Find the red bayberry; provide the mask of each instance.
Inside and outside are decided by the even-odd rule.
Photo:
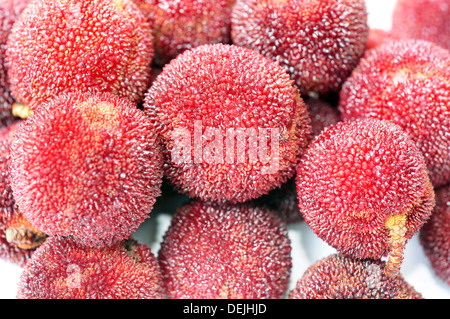
[[[265,298],[282,298],[287,290],[291,268],[290,243],[286,228],[273,211],[247,204],[220,204],[196,200],[182,205],[174,216],[162,242],[158,256],[169,298],[226,298],[230,299]]]
[[[149,247],[132,240],[125,241],[101,248],[85,246],[69,238],[49,237],[42,246],[37,249],[25,267],[20,279],[17,297],[21,299],[160,299],[165,297],[160,269],[156,259]]]
[[[393,13],[392,22],[392,33],[401,38],[419,39],[432,42],[450,51],[450,0],[397,0]]]
[[[333,125],[340,121],[340,116],[339,112],[336,107],[332,106],[327,102],[321,99],[309,98],[305,100],[306,106],[311,119],[312,133],[314,137],[319,135],[327,127]]]
[[[166,173],[169,181],[174,184],[179,191],[193,197],[214,201],[225,200],[237,202],[256,198],[279,186],[295,173],[295,166],[300,155],[308,143],[311,129],[309,117],[304,103],[285,70],[276,63],[251,50],[233,45],[217,44],[202,46],[186,51],[170,62],[157,77],[149,91],[144,104],[145,112],[157,125],[165,147]]]
[[[0,199],[0,258],[4,259],[23,267],[31,255],[35,248],[39,246],[45,239],[46,235],[40,231],[29,222],[23,216],[17,209],[10,184],[9,177],[10,148],[11,142],[17,129],[21,123],[19,120],[9,125],[0,129]]]
[[[339,108],[343,120],[350,120],[358,118],[367,118],[386,119],[402,127],[416,143],[426,161],[432,183],[436,187],[450,183],[450,67],[450,56],[449,52],[430,42],[411,40],[392,41],[368,52],[357,68],[343,86],[340,96]]]
[[[38,228],[47,234],[63,236],[72,235],[85,243],[100,246],[119,240],[125,239],[147,218],[160,191],[162,180],[162,158],[161,151],[153,126],[141,111],[127,100],[109,93],[72,93],[64,94],[41,106],[19,127],[11,146],[10,180],[16,202],[24,216]]]
[[[342,84],[352,71],[365,51],[368,34],[367,16],[365,2],[360,0],[328,0],[316,1],[294,0],[281,1],[277,0],[237,0],[232,10],[232,40],[234,44],[250,48],[265,56],[277,61],[285,68],[296,82],[302,95],[310,92],[323,93],[339,90]]]
[[[397,274],[401,266],[403,257],[403,250],[407,240],[412,237],[429,217],[435,204],[434,191],[428,176],[423,156],[408,135],[398,126],[390,122],[371,119],[338,123],[325,129],[310,145],[299,163],[297,174],[297,186],[300,210],[306,222],[319,237],[345,255],[356,258],[369,258],[378,259],[390,254],[386,269],[389,273]]]
[[[433,270],[435,271],[436,275],[449,285],[450,285],[450,241],[449,237],[450,231],[450,184],[436,189],[436,206],[429,220],[422,228],[420,232],[420,241],[426,255],[429,259]]]
[[[12,26],[17,18],[27,5],[29,1],[27,0],[2,0],[0,3],[0,26],[1,24],[0,33],[0,126],[6,126],[17,120],[12,111],[14,99],[10,91],[10,85],[7,72],[8,68],[6,62],[6,54],[7,42]]]
[[[298,206],[298,197],[295,180],[295,176],[279,187],[256,199],[256,202],[262,205],[266,205],[270,209],[276,211],[279,216],[284,222],[289,223],[299,222],[303,220],[301,213]],[[323,129],[340,121],[339,112],[333,106],[321,99],[309,98],[305,100],[305,102],[311,119],[312,133],[313,137],[318,136],[323,130]]]
[[[145,15],[152,26],[154,34],[155,63],[160,66],[164,65],[181,53],[185,51],[205,44],[226,43],[230,43],[231,39],[231,10],[234,0],[186,0],[182,1],[174,0],[159,1],[149,0],[135,0],[141,7]]]
[[[32,2],[23,12],[13,27],[8,42],[7,55],[9,77],[13,96],[21,103],[26,105],[32,110],[40,103],[48,101],[61,93],[76,90],[97,90],[103,92],[110,92],[138,103],[148,86],[150,74],[150,67],[154,54],[151,31],[141,12],[131,0],[112,1],[104,0],[95,1],[91,0],[76,1],[45,0]]]
[[[291,299],[423,299],[422,295],[400,275],[395,277],[387,276],[385,272],[386,265],[384,261],[378,260],[362,259],[355,259],[344,256],[340,254],[333,254],[316,262],[308,268],[304,274],[297,282],[295,288],[290,291],[288,298]]]

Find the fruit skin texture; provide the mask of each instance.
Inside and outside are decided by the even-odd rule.
[[[234,0],[183,0],[185,1],[171,0],[159,1],[153,0],[134,0],[142,9],[153,29],[155,54],[154,61],[156,65],[163,66],[182,52],[206,44],[225,43],[229,44],[231,41],[231,10]]]
[[[150,248],[133,240],[124,241],[102,248],[96,248],[88,246],[84,246],[70,238],[49,237],[43,245],[38,248],[25,267],[20,278],[17,299],[161,299],[165,297],[161,273],[157,260]]]
[[[153,42],[150,28],[142,14],[131,0],[112,1],[104,0],[76,0],[46,0],[35,1],[26,8],[13,27],[8,41],[7,58],[9,66],[8,73],[11,85],[11,92],[18,102],[26,105],[32,110],[39,104],[55,97],[60,94],[76,90],[83,91],[97,91],[113,93],[137,103],[141,100],[148,87],[152,60],[154,55]]]
[[[33,252],[42,242],[46,236],[27,221],[19,211],[15,203],[12,190],[10,185],[9,174],[10,150],[10,146],[15,133],[22,121],[16,121],[13,123],[0,129],[0,223],[0,258],[23,267]]]
[[[302,95],[309,93],[326,93],[332,91],[339,91],[342,84],[356,66],[365,50],[369,30],[365,2],[360,0],[335,0],[315,1],[293,0],[282,1],[276,0],[237,0],[232,11],[231,37],[234,44],[250,48],[280,63],[289,73],[296,82]]]
[[[341,90],[339,108],[342,120],[351,120],[359,118],[367,118],[386,119],[402,127],[414,141],[424,156],[432,183],[436,188],[450,182],[450,75],[450,53],[432,43],[419,40],[401,40],[387,43],[368,52]]]
[[[0,3],[0,26],[1,24],[0,33],[0,127],[7,126],[16,120],[16,118],[12,112],[12,106],[14,102],[14,98],[11,94],[9,81],[7,71],[8,68],[6,64],[6,52],[8,37],[14,22],[27,5],[29,1],[27,0],[2,0]]]
[[[295,287],[289,293],[288,298],[291,299],[423,299],[422,295],[418,292],[401,276],[392,277],[386,276],[384,270],[385,266],[385,262],[381,260],[361,259],[354,259],[338,254],[333,254],[318,261],[309,267],[304,274],[297,282]]]
[[[448,155],[450,148],[448,132],[450,128],[450,106],[449,99],[450,85],[448,80],[450,73],[448,66],[450,62],[450,56],[448,52],[428,42],[410,40],[398,42],[383,46],[377,50],[369,53],[342,89],[340,109],[344,120],[366,117],[387,119],[403,127],[417,143],[425,157],[430,172],[430,176],[435,186],[445,185],[450,180],[450,159]],[[396,62],[392,62],[395,54]]]
[[[162,139],[166,163],[165,174],[178,191],[191,197],[206,200],[240,202],[256,198],[279,186],[293,176],[298,159],[309,141],[311,133],[310,119],[303,101],[285,70],[276,63],[251,50],[233,45],[215,44],[201,46],[184,52],[165,66],[147,93],[144,105],[145,112],[158,127],[157,130]],[[251,129],[261,133],[262,128],[267,131],[267,157],[260,156],[264,147],[249,147]],[[180,161],[173,160],[173,156],[183,144],[177,136],[189,136],[188,144],[194,147],[183,149],[186,158]],[[216,152],[209,159],[207,151],[214,142],[221,141],[224,149],[223,154]],[[207,130],[214,132],[215,136],[203,139],[203,145],[195,142],[196,131],[208,136]],[[230,142],[228,132],[239,133],[234,136],[234,142]],[[244,139],[245,151],[240,148],[239,139]],[[197,122],[201,121],[201,127],[196,129]],[[254,162],[250,156],[256,153],[255,158]],[[264,145],[261,137],[258,145]],[[271,137],[278,130],[278,136]],[[277,157],[276,146],[279,151]]]
[[[46,104],[42,104],[19,128],[11,146],[10,180],[16,202],[23,215],[39,229],[49,235],[67,236],[71,235],[86,244],[97,246],[109,245],[116,241],[125,239],[147,218],[160,192],[162,181],[162,151],[153,127],[141,110],[136,109],[133,103],[109,93],[71,93],[62,95]]]
[[[310,145],[300,161],[297,172],[297,187],[300,209],[306,222],[317,235],[344,255],[354,258],[369,258],[378,259],[389,254],[393,259],[389,266],[401,266],[402,252],[406,240],[412,237],[429,217],[435,204],[434,191],[428,176],[423,156],[405,132],[398,126],[390,122],[370,119],[338,123],[325,129]],[[404,218],[398,238],[391,234],[390,223],[397,218]]]
[[[294,176],[277,188],[272,190],[267,194],[256,199],[255,202],[277,212],[278,216],[286,223],[294,223],[304,221],[298,205],[298,196],[296,187],[295,176]],[[340,116],[337,109],[324,100],[313,98],[308,98],[304,100],[311,120],[312,132],[313,138],[318,135],[327,127],[335,124],[340,121]]]
[[[398,0],[394,9],[392,19],[392,33],[401,38],[410,39],[419,39],[432,42],[450,51],[450,1],[446,0]]]
[[[438,277],[442,279],[447,285],[450,285],[450,242],[448,234],[450,233],[450,184],[436,189],[436,206],[428,222],[424,225],[420,231],[420,242],[426,255],[429,259],[432,267]]]
[[[233,204],[220,204],[196,200],[187,203],[180,207],[173,217],[170,225],[163,239],[158,256],[169,298],[192,298],[196,299],[209,298],[242,299],[255,298],[262,299],[283,297],[287,290],[292,263],[290,254],[291,249],[286,227],[273,211],[247,203]]]

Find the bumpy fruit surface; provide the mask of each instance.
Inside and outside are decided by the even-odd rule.
[[[291,250],[287,229],[274,212],[267,209],[247,204],[220,204],[196,200],[185,204],[176,212],[164,237],[158,256],[169,298],[217,298],[236,299],[259,298],[282,298],[287,291],[292,263],[290,254]]]
[[[234,44],[250,48],[265,56],[277,61],[286,69],[295,81],[301,93],[325,93],[331,91],[339,91],[342,84],[356,66],[365,50],[369,30],[367,22],[367,16],[365,2],[360,0],[325,0],[320,1],[290,0],[285,1],[273,0],[237,0],[232,10],[232,40]]]
[[[309,267],[303,275],[297,282],[295,288],[290,291],[288,298],[291,299],[423,299],[421,294],[401,276],[391,277],[386,275],[384,270],[386,266],[384,261],[367,259],[355,259],[344,256],[340,254],[333,254],[318,261]]]
[[[160,299],[165,297],[160,269],[156,258],[149,247],[138,243],[132,240],[124,241],[101,249],[83,245],[69,238],[49,237],[44,244],[37,249],[27,264],[20,278],[17,298],[22,299]]]
[[[233,45],[215,44],[201,46],[184,52],[167,64],[149,89],[144,105],[145,112],[158,127],[165,149],[166,175],[169,181],[174,184],[179,191],[193,197],[205,200],[240,202],[256,198],[279,186],[293,176],[298,159],[309,141],[311,130],[310,119],[303,101],[286,71],[276,63],[251,50]]]
[[[279,187],[270,191],[268,194],[263,195],[255,200],[259,205],[264,205],[270,209],[276,211],[279,217],[286,223],[293,223],[303,221],[302,215],[299,210],[298,201],[298,196],[296,187],[295,176],[294,176]],[[312,132],[312,137],[316,137],[327,127],[335,124],[341,120],[337,109],[324,100],[312,98],[307,98],[305,102],[311,120]]]
[[[387,43],[369,51],[342,88],[339,105],[342,120],[351,120],[359,118],[366,118],[385,119],[397,124],[410,135],[424,156],[432,183],[436,187],[450,183],[450,69],[450,52],[432,43],[419,40],[401,40]]]
[[[231,10],[234,0],[183,0],[185,1],[171,0],[160,1],[152,0],[134,0],[142,9],[149,22],[152,27],[154,36],[155,62],[157,65],[162,66],[184,51],[206,44],[224,43],[229,44],[231,40]]]
[[[40,231],[24,218],[16,206],[10,183],[9,174],[10,152],[10,146],[16,131],[21,123],[19,120],[13,123],[0,129],[0,258],[23,267],[34,251],[45,240],[46,235]]]
[[[442,279],[446,283],[450,286],[450,240],[449,236],[450,232],[450,185],[439,187],[436,191],[436,206],[428,222],[423,227],[420,232],[420,241],[426,255],[429,259],[432,267],[438,277]]]
[[[38,228],[48,235],[73,236],[84,243],[99,246],[110,244],[115,241],[125,239],[147,218],[160,191],[162,180],[162,152],[153,127],[141,110],[136,109],[135,105],[127,100],[108,93],[71,93],[62,95],[48,103],[42,105],[20,126],[12,143],[11,148],[10,180],[16,202],[24,216]]]
[[[29,1],[27,0],[2,0],[0,3],[0,127],[7,126],[16,120],[12,110],[13,110],[14,98],[11,93],[10,89],[10,85],[8,77],[8,67],[6,63],[6,51],[8,38],[10,34],[12,26],[17,18],[27,5]]]
[[[106,0],[46,0],[35,1],[27,7],[14,25],[9,38],[7,50],[8,72],[13,96],[22,104],[32,110],[39,104],[47,101],[62,93],[76,90],[110,92],[137,102],[141,100],[145,91],[148,87],[151,65],[154,53],[151,30],[141,12],[131,0],[110,1]]]
[[[435,204],[434,191],[428,176],[423,156],[408,135],[398,126],[390,122],[371,119],[338,123],[325,129],[310,145],[299,163],[297,174],[297,187],[300,209],[306,222],[319,237],[345,255],[356,258],[369,258],[378,259],[389,254],[387,270],[393,274],[398,273],[402,263],[405,242],[414,235],[429,217]]]

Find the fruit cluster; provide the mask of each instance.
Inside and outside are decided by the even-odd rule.
[[[449,0],[398,1],[392,33],[369,30],[365,0],[220,0],[159,1],[155,0],[1,0],[0,5],[1,32],[0,109],[0,257],[23,267],[17,298],[354,298],[423,298],[401,275],[404,250],[409,239],[420,232],[421,243],[437,276],[450,285],[449,268],[450,103]],[[306,223],[320,239],[336,249],[336,253],[312,265],[289,293],[293,253],[286,225],[297,222]],[[157,253],[133,237],[136,231],[151,215],[159,200],[172,200],[173,193],[185,196],[173,216]]]

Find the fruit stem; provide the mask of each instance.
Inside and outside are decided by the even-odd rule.
[[[12,108],[12,113],[13,115],[22,119],[26,119],[27,118],[32,114],[32,109],[31,111],[28,105],[26,105],[18,103],[13,103]]]
[[[404,258],[403,253],[405,247],[406,239],[405,235],[406,233],[406,214],[401,214],[397,215],[390,216],[386,219],[385,224],[389,231],[389,237],[388,241],[389,249],[389,254],[385,269],[385,273],[389,276],[395,276],[399,274],[402,262]]]
[[[6,229],[5,236],[7,241],[12,244],[22,249],[32,249],[36,248],[42,244],[45,240],[47,236],[39,230],[35,229],[31,229],[24,226],[17,228],[10,228]]]

